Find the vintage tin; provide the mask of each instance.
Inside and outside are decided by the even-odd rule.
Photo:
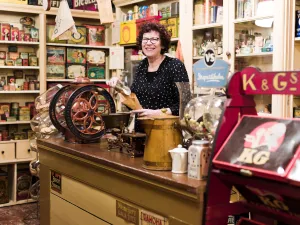
[[[30,29],[30,33],[32,40],[33,41],[37,42],[39,39],[39,30],[36,28],[34,27]]]
[[[167,30],[171,33],[171,37],[174,38],[178,37],[178,32],[179,22],[179,18],[169,18],[167,23],[168,25]]]
[[[89,50],[87,53],[87,63],[91,64],[95,64],[97,65],[101,64],[105,64],[105,52],[100,50]]]
[[[70,37],[67,42],[69,43],[67,44],[76,44],[85,45],[87,42],[87,31],[86,27],[82,26],[76,26],[77,32],[79,33],[75,34],[74,33],[70,35]]]
[[[86,63],[86,49],[82,48],[67,48],[67,63]]]
[[[25,31],[23,30],[19,30],[18,42],[19,41],[25,41]]]
[[[6,52],[4,51],[0,51],[0,59],[1,59],[5,60],[6,58]]]
[[[88,78],[93,79],[105,79],[105,67],[101,66],[98,66],[88,65],[87,74]]]
[[[29,53],[25,52],[20,52],[20,58],[23,59],[28,59],[29,57]]]
[[[29,59],[29,66],[38,66],[38,58],[35,56],[30,56]]]
[[[30,119],[30,108],[26,106],[21,106],[19,109],[19,120],[22,121],[29,121]]]
[[[16,52],[8,52],[8,59],[13,60],[15,61],[18,57],[19,59],[19,54]]]
[[[85,25],[87,29],[88,36],[87,41],[88,39],[88,44],[94,46],[101,46],[105,45],[105,27],[100,25],[99,26],[93,25]]]
[[[1,23],[0,27],[1,31],[1,40],[7,41],[11,40],[11,29],[10,24],[5,23]]]
[[[64,79],[65,77],[65,65],[61,65],[49,64],[47,66],[47,79],[58,79],[56,78]]]
[[[86,65],[84,64],[79,65],[77,64],[68,64],[67,67],[67,79],[73,79],[79,77],[86,77]]]
[[[46,39],[47,43],[66,43],[66,40],[60,40],[57,38],[56,37],[53,41],[52,38],[52,36],[55,28],[55,24],[47,24],[46,27],[47,28],[46,31]]]
[[[47,63],[52,64],[65,64],[66,58],[66,48],[64,47],[47,47]]]
[[[31,180],[32,178],[29,169],[24,169],[22,170],[18,170],[17,173],[17,184],[16,193],[17,201],[22,200],[28,198],[29,194],[30,193],[28,193],[31,186]]]
[[[203,140],[194,140],[188,150],[188,177],[193,179],[202,180],[207,178],[208,174],[208,168],[211,154],[211,150],[209,145],[209,141]]]
[[[122,22],[120,26],[120,44],[129,44],[136,43],[136,34],[137,36],[136,27],[136,22],[137,21],[134,20],[130,21]]]
[[[22,62],[23,67],[24,66],[28,66],[29,64],[29,60],[27,59],[23,59]]]
[[[19,39],[19,28],[15,27],[11,27],[11,41],[18,41]]]
[[[23,64],[23,60],[21,58],[17,58],[15,62],[15,65],[18,66],[22,66]]]

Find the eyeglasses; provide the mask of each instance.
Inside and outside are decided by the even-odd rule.
[[[142,41],[144,44],[148,43],[149,39],[150,41],[150,43],[155,44],[159,41],[159,40],[158,36],[157,38],[143,38]]]

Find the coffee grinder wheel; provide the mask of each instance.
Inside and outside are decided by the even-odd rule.
[[[77,87],[73,85],[67,85],[62,88],[55,94],[50,103],[49,108],[49,113],[52,124],[61,132],[64,133],[67,127],[64,113],[66,104],[70,96]]]
[[[66,124],[71,133],[78,139],[82,140],[86,142],[99,140],[101,136],[105,134],[105,124],[101,116],[102,114],[107,113],[115,113],[116,111],[114,101],[109,92],[102,88],[96,85],[86,85],[75,90],[70,96],[66,104],[64,112],[64,116],[66,121]]]

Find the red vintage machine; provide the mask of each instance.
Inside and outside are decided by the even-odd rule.
[[[240,220],[239,225],[253,224],[270,225],[277,221],[281,224],[300,225],[300,210],[298,206],[300,202],[300,174],[299,170],[300,158],[299,152],[300,138],[297,133],[300,127],[300,120],[268,117],[257,117],[253,95],[275,94],[294,95],[300,95],[299,82],[300,72],[294,71],[270,72],[262,72],[253,67],[249,67],[239,72],[235,73],[230,80],[228,87],[228,97],[218,129],[213,148],[213,159],[210,166],[211,170],[204,199],[206,205],[204,209],[203,224],[210,225],[218,225],[227,224],[228,215],[234,215],[246,212],[251,212],[251,220],[247,219]],[[244,202],[229,203],[232,185],[240,192],[247,201]]]

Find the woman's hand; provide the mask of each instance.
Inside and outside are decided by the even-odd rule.
[[[115,76],[116,77],[112,77],[109,81],[106,81],[106,84],[113,88],[115,87],[120,80],[119,78]]]
[[[142,117],[149,116],[147,117],[162,115],[164,114],[161,109],[151,110],[153,109],[140,109],[138,110],[132,110],[131,113],[139,113],[139,116]],[[172,114],[170,109],[168,108],[166,112],[166,114],[170,114],[168,115]]]

